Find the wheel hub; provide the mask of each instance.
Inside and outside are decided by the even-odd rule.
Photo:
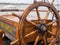
[[[42,34],[42,35],[46,34],[44,33],[47,32],[47,28],[46,24],[42,23],[43,24],[38,24],[38,33]]]

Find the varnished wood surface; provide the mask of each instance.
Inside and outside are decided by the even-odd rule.
[[[0,45],[4,44],[3,43],[2,40],[2,36],[4,32],[0,29]]]
[[[36,27],[30,23],[26,22],[25,23],[24,29],[25,31],[25,35],[30,33],[31,32],[35,30],[34,28]],[[18,23],[12,21],[5,18],[1,17],[0,21],[1,19],[3,21],[16,27],[16,36],[17,40],[19,37],[17,32],[18,28],[18,24],[17,26]],[[29,36],[26,38],[27,42],[31,42],[35,40],[35,39],[38,34],[36,33],[33,35]],[[51,28],[52,25],[51,24],[48,28],[50,31],[53,27]],[[38,23],[38,21],[36,20],[32,20],[32,22]],[[47,20],[46,24],[47,22],[47,25],[50,21],[51,23],[51,20]],[[54,29],[55,29],[56,28],[54,28]],[[28,30],[28,31],[27,32],[27,30]],[[35,38],[34,39],[34,37],[35,37]],[[31,39],[32,39],[32,40],[31,41]]]

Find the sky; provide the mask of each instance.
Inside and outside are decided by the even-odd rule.
[[[34,1],[32,0],[0,0],[0,2],[12,3],[32,3]]]
[[[33,3],[34,0],[0,0],[0,2],[5,2],[5,3]],[[60,4],[60,0],[58,0],[58,3]],[[55,2],[54,3],[57,3],[57,0],[55,0]],[[37,0],[37,1],[41,1],[41,0]],[[51,0],[48,0],[48,1],[51,1]],[[47,0],[46,1],[47,1]]]

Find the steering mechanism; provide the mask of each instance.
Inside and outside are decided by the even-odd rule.
[[[52,0],[51,4],[46,2],[41,2],[42,1],[38,2],[35,0],[34,3],[29,6],[29,7],[23,12],[22,16],[19,22],[19,24],[20,26],[19,27],[20,34],[19,35],[20,35],[20,39],[21,39],[21,45],[28,45],[28,44],[26,40],[28,39],[29,36],[31,35],[35,35],[35,37],[34,38],[32,38],[33,36],[29,38],[31,38],[34,39],[34,45],[37,45],[38,41],[41,40],[43,41],[44,45],[56,45],[56,41],[58,38],[59,27],[60,27],[60,24],[59,24],[60,23],[60,20],[59,20],[60,18],[59,18],[59,15],[58,12],[55,7],[52,5],[53,4],[54,0]],[[28,17],[29,14],[33,9],[36,9],[37,17],[38,19],[36,20],[38,23],[34,22],[35,20],[33,21],[32,20],[30,21],[30,20],[27,20],[27,18],[26,17]],[[25,22],[28,22],[29,24],[33,25],[33,27],[37,27],[37,29],[35,29],[31,32],[28,33],[28,34],[26,34],[24,33],[25,31],[24,29],[26,29],[24,27],[25,26]],[[43,7],[47,7],[48,11],[47,11],[46,15],[43,14],[44,15],[44,18],[41,19],[41,17],[40,17],[39,9],[38,9],[40,7],[43,6]],[[51,13],[50,15],[52,14],[53,17],[53,14],[52,13],[54,13],[54,17],[56,18],[54,20],[56,20],[56,21],[50,20],[48,18],[49,17],[49,13]],[[47,33],[49,34],[47,35]],[[44,20],[42,21],[42,20]],[[31,26],[30,27],[31,28]],[[27,30],[27,31],[29,31]],[[43,22],[43,23],[42,23]],[[30,29],[29,29],[30,30]],[[31,29],[32,30],[32,29]],[[36,35],[37,34],[37,35]],[[26,39],[27,38],[27,39]]]

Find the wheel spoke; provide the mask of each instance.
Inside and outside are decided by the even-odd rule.
[[[24,36],[27,37],[36,33],[38,31],[36,30],[31,32],[28,34]]]
[[[57,22],[53,23],[52,28],[52,34],[53,32],[56,36],[57,32],[58,29],[57,28],[57,23],[55,23]],[[54,36],[51,36],[51,38],[54,38]]]
[[[51,11],[51,10],[52,9],[48,8],[49,9],[44,18],[44,24],[48,18],[49,14]],[[53,4],[54,0],[52,0],[51,4]]]
[[[37,15],[39,22],[41,18],[40,19],[40,15],[37,7],[36,9]]]
[[[10,45],[14,45],[15,44],[20,40],[18,39],[10,43]]]
[[[34,44],[34,45],[38,45],[37,44],[39,40],[39,36],[37,36],[35,41]]]
[[[53,4],[55,0],[52,0],[51,3],[52,4]]]
[[[43,39],[44,45],[47,45],[47,38],[45,34],[43,37]]]
[[[47,26],[51,25],[55,22],[53,21],[49,23],[48,22]]]
[[[37,27],[37,24],[33,22],[27,21],[26,19],[27,22]]]
[[[47,11],[45,18],[44,16],[45,21],[47,19],[50,12],[50,10],[48,10],[48,13]],[[54,0],[52,0],[51,3],[52,5],[54,1]]]
[[[20,20],[21,18],[22,17],[14,13],[12,13],[12,15],[18,17]]]
[[[55,44],[56,42],[56,38],[54,38],[50,43],[49,45],[57,45]]]
[[[57,36],[55,34],[50,31],[47,32],[49,33],[53,36]]]
[[[21,41],[21,45],[27,45],[26,41],[23,39]]]
[[[49,15],[50,12],[49,9],[44,18],[46,21]]]

